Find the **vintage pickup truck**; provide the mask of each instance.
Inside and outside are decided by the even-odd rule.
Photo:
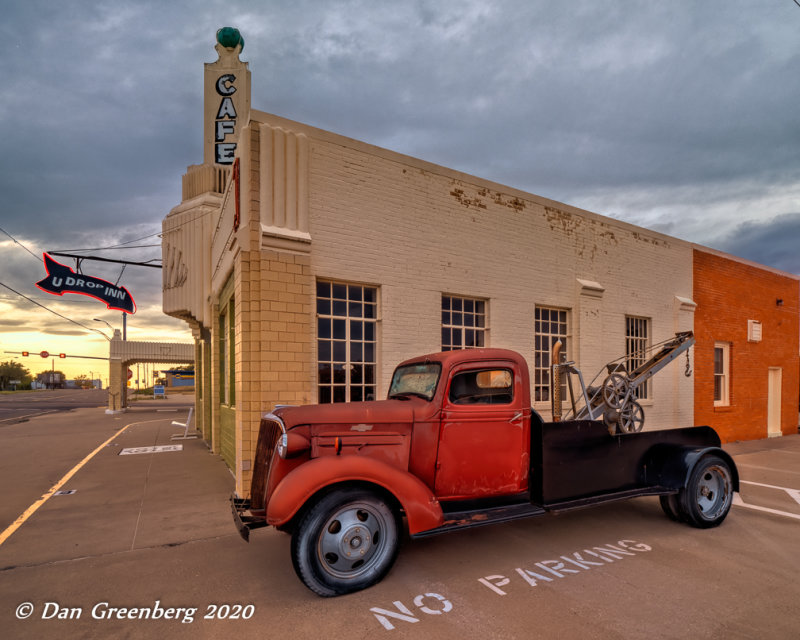
[[[334,596],[364,589],[382,579],[393,565],[404,528],[415,538],[639,496],[658,496],[668,517],[702,528],[718,526],[728,513],[740,482],[733,459],[721,449],[719,436],[708,426],[614,434],[601,420],[572,420],[545,422],[531,407],[531,387],[526,360],[516,352],[499,349],[475,349],[426,355],[403,362],[394,371],[387,400],[366,402],[277,408],[262,418],[249,497],[232,496],[233,515],[242,537],[248,541],[250,529],[270,525],[292,534],[291,551],[296,574],[311,590],[322,596]]]

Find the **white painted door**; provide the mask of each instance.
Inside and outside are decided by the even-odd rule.
[[[767,418],[768,424],[768,436],[773,437],[782,435],[781,428],[781,400],[782,368],[769,368],[768,391],[768,414]]]

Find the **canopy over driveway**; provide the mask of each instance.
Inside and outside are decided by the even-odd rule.
[[[127,370],[130,365],[138,363],[166,363],[187,364],[194,363],[195,356],[193,343],[170,343],[135,341],[123,341],[120,332],[117,328],[110,343],[109,366],[109,381],[108,412],[124,411],[127,407]]]

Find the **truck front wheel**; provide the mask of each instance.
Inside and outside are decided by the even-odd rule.
[[[733,487],[732,474],[728,464],[720,456],[708,455],[697,462],[691,473],[687,486],[680,492],[678,502],[681,513],[690,525],[700,528],[709,528],[717,526],[725,519],[731,507],[733,496]]]
[[[398,516],[386,501],[370,491],[356,488],[337,489],[326,495],[310,508],[301,520],[292,537],[292,558],[296,573],[308,588],[325,598],[361,590],[378,582],[390,569],[397,555],[399,523]]]

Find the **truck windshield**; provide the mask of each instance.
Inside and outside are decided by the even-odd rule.
[[[396,369],[393,376],[388,398],[402,397],[409,395],[415,395],[430,401],[434,396],[441,371],[441,363],[426,363],[401,366]]]

